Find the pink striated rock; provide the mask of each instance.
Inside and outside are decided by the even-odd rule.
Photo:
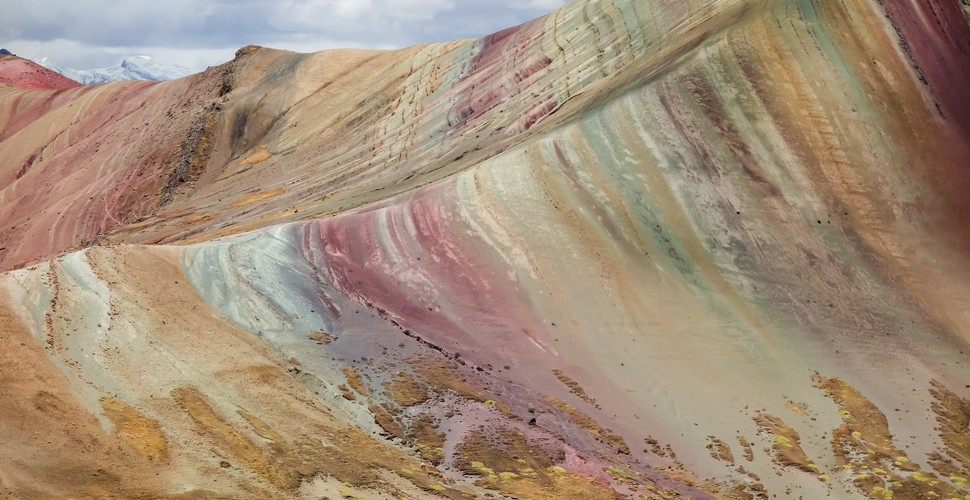
[[[31,89],[43,89],[47,90],[62,89],[79,86],[82,84],[28,60],[11,55],[0,55],[0,83]]]
[[[966,128],[967,36],[954,2],[763,0],[575,1],[546,17],[484,38],[382,51],[342,50],[305,54],[248,46],[229,63],[180,81],[42,89],[0,85],[0,270],[0,420],[0,489],[0,497],[205,495],[256,498],[363,495],[325,482],[397,488],[387,494],[547,498],[827,496],[848,498],[871,495],[960,498],[968,495],[959,460],[966,409],[970,355],[970,137]],[[403,451],[419,428],[428,441]]]

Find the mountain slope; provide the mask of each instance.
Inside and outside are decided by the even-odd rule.
[[[0,54],[0,83],[28,89],[57,89],[73,87],[79,85],[79,83],[30,61],[17,57],[8,51],[4,50]]]
[[[472,496],[495,492],[526,498],[580,498],[613,496],[763,498],[767,495],[918,498],[967,496],[968,331],[970,140],[962,117],[970,56],[956,4],[929,2],[937,17],[916,14],[908,2],[731,1],[667,2],[574,2],[545,18],[480,39],[389,51],[330,51],[305,55],[247,46],[228,64],[182,80],[48,91],[1,88],[0,227],[5,352],[13,410],[1,417],[10,424],[0,483],[11,494],[309,495],[311,489]],[[65,464],[55,457],[82,453],[85,439],[101,459]],[[31,487],[65,471],[93,480]],[[33,432],[66,425],[64,441],[31,438]]]

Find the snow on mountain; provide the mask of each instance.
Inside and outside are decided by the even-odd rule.
[[[95,84],[113,81],[132,80],[148,80],[159,81],[175,79],[186,76],[193,73],[193,71],[180,66],[162,63],[148,56],[139,55],[125,58],[119,65],[103,68],[80,70],[64,68],[49,61],[47,57],[40,59],[38,63],[61,74],[84,84]]]

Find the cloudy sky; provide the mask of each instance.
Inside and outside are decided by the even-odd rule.
[[[564,4],[566,0],[56,0],[0,0],[0,46],[20,56],[38,60],[46,56],[53,64],[72,69],[87,69],[116,65],[127,55],[148,55],[162,62],[198,70],[230,60],[238,48],[250,44],[306,52],[342,47],[395,48],[426,42],[477,37],[544,15]]]

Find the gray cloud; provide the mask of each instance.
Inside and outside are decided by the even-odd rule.
[[[138,54],[149,55],[169,64],[177,64],[198,70],[228,60],[239,47],[252,44],[306,52],[341,47],[391,48],[421,43],[482,36],[551,12],[567,0],[210,0],[128,0],[48,0],[42,1],[0,0],[0,45],[20,55],[36,59],[45,57],[64,67],[87,68],[117,64],[123,56]]]

